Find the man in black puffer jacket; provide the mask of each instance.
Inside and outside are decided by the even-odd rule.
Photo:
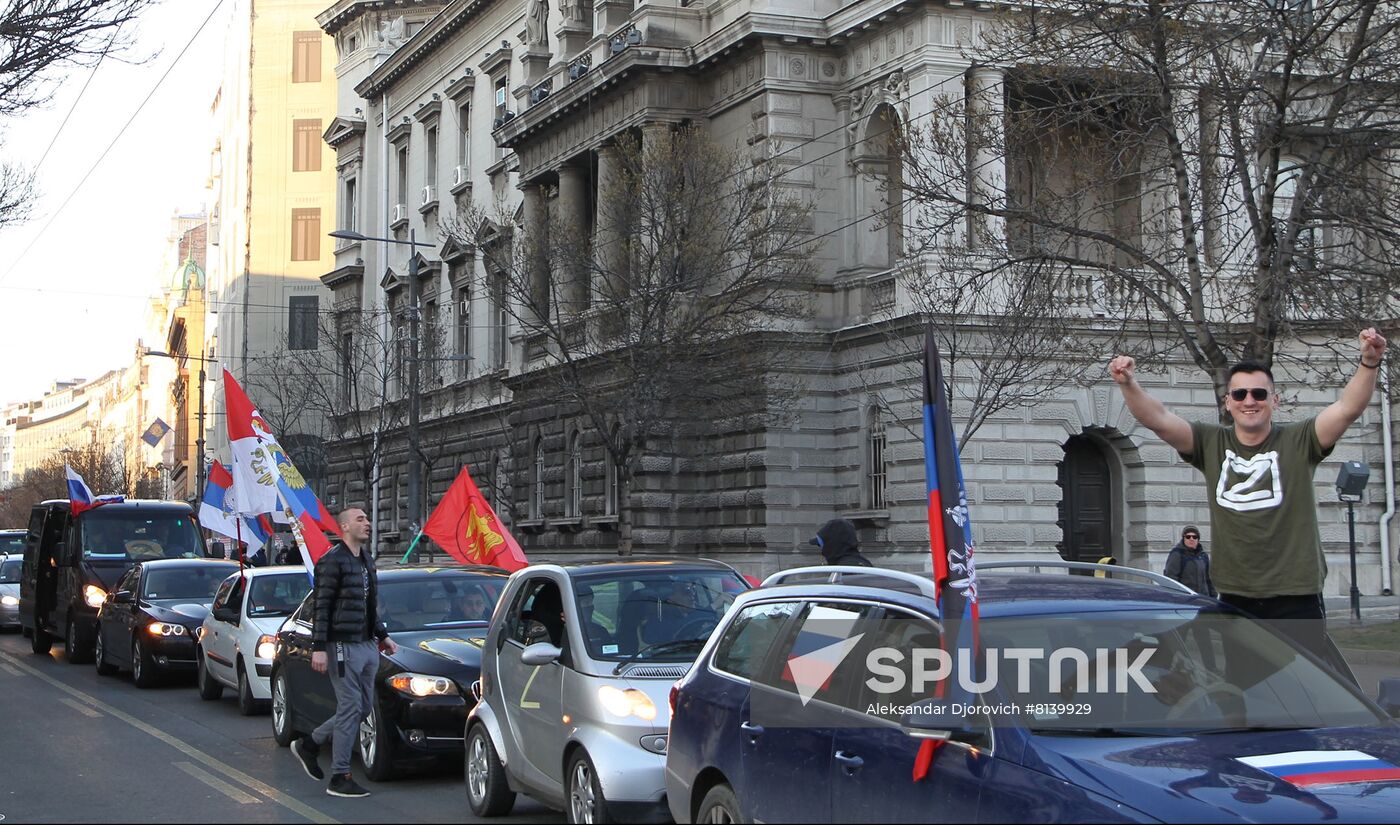
[[[380,650],[391,655],[398,650],[377,614],[377,577],[373,560],[361,550],[370,535],[370,521],[362,509],[348,508],[337,519],[344,537],[315,564],[311,668],[320,674],[329,671],[337,702],[336,713],[308,736],[295,741],[292,748],[308,775],[317,780],[324,778],[318,763],[319,748],[328,741],[332,742],[332,777],[326,790],[329,795],[358,798],[369,794],[352,779],[349,768],[361,721],[370,713]]]

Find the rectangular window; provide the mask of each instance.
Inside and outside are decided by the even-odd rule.
[[[730,624],[716,648],[712,665],[717,669],[741,678],[752,680],[758,677],[781,630],[801,605],[797,602],[755,605],[744,609]]]
[[[293,35],[293,43],[294,49],[292,79],[292,83],[319,83],[321,79],[321,46],[323,34],[319,31],[296,31]]]
[[[315,261],[320,259],[321,211],[319,207],[314,208],[297,208],[292,210],[292,261]]]
[[[469,167],[470,145],[470,104],[460,106],[458,114],[458,165],[465,169]]]
[[[426,386],[431,387],[437,384],[441,362],[440,349],[439,307],[437,301],[428,301],[423,304],[423,327],[420,348],[422,383]]]
[[[407,194],[408,166],[408,151],[406,147],[400,147],[397,152],[397,204],[408,204]]]
[[[507,110],[508,93],[507,89],[508,85],[508,77],[501,77],[495,81],[494,92],[495,114],[497,118],[503,117]]]
[[[352,332],[344,332],[341,337],[340,348],[341,394],[342,404],[348,406],[352,401],[354,378],[354,340]]]
[[[493,287],[493,293],[492,297],[495,311],[494,326],[494,340],[493,363],[496,369],[504,369],[507,364],[510,345],[508,295],[505,273],[497,274]]]
[[[318,346],[318,332],[319,298],[315,296],[294,296],[289,298],[288,346],[293,350],[315,350]]]
[[[321,171],[321,142],[322,123],[321,119],[293,119],[293,172]]]
[[[458,290],[456,303],[457,311],[455,341],[455,354],[463,359],[458,362],[458,377],[467,377],[469,368],[471,312],[471,296],[468,288]]]
[[[357,182],[355,178],[350,178],[345,181],[344,189],[343,228],[353,230],[358,230],[357,211]]]
[[[885,425],[877,410],[872,410],[869,434],[869,508],[875,510],[880,510],[886,508],[887,478],[887,465],[886,461],[887,439]]]
[[[425,185],[437,188],[438,166],[438,131],[436,127],[427,129],[426,133],[425,150],[426,155],[425,162]]]

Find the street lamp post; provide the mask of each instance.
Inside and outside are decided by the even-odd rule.
[[[179,355],[161,351],[147,350],[145,355],[171,358],[177,360],[184,358],[198,361],[199,365],[198,378],[197,398],[196,479],[195,497],[201,497],[204,493],[206,473],[205,460],[205,384],[206,380],[205,363],[209,360],[205,356],[205,350],[201,347],[201,354],[197,359],[190,355]]]
[[[409,415],[408,438],[409,443],[408,482],[408,507],[414,533],[421,527],[423,515],[422,477],[422,466],[420,446],[420,373],[419,356],[420,288],[416,247],[432,247],[433,244],[416,242],[416,230],[410,228],[408,240],[367,236],[352,230],[338,230],[328,234],[334,238],[356,241],[373,241],[408,245],[409,249],[410,350],[409,357]]]
[[[1360,604],[1360,593],[1357,583],[1357,570],[1354,504],[1361,501],[1369,476],[1369,469],[1359,461],[1347,461],[1341,466],[1336,484],[1339,500],[1346,502],[1348,506],[1349,544],[1351,583],[1349,594],[1351,610],[1354,622],[1361,622]],[[1388,562],[1382,558],[1383,564]]]

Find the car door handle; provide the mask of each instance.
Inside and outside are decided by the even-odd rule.
[[[740,727],[742,731],[751,737],[757,737],[762,735],[765,729],[761,726],[746,721],[741,723]]]
[[[864,762],[862,758],[842,751],[836,751],[834,755],[835,759],[842,764],[843,769],[848,775],[852,775],[863,767]]]

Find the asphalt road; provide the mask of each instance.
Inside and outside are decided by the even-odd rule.
[[[0,635],[0,819],[4,822],[290,822],[473,822],[459,768],[388,783],[370,783],[356,770],[357,779],[373,793],[368,799],[350,800],[325,795],[323,783],[310,781],[287,750],[275,745],[268,716],[240,717],[232,697],[215,702],[201,702],[190,679],[151,690],[136,689],[128,676],[98,677],[92,665],[68,665],[58,645],[50,656],[35,656],[19,634]],[[512,816],[498,822],[562,822],[562,815],[520,796]]]

